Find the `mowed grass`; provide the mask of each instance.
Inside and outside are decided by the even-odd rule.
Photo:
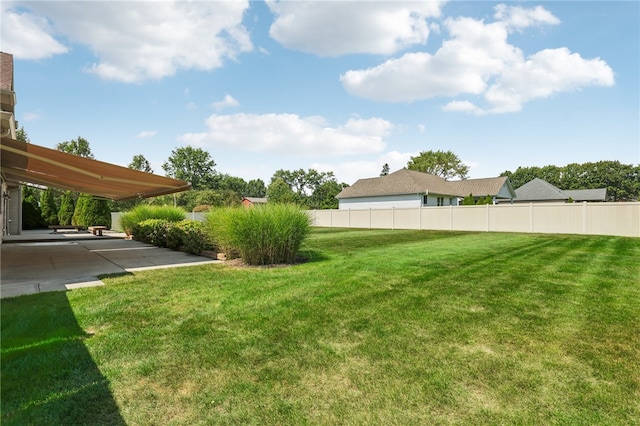
[[[216,265],[150,271],[104,279],[107,286],[2,300],[2,424],[172,424],[179,425],[212,424],[640,424],[640,239],[610,237],[367,230],[314,229],[301,251],[308,261],[288,267],[244,268]]]

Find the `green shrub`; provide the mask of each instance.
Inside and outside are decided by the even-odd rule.
[[[60,201],[60,207],[58,213],[58,220],[60,225],[70,225],[73,217],[75,208],[74,201],[70,193],[68,192],[62,195]]]
[[[467,195],[469,196],[464,197],[462,204],[463,205],[475,205],[475,202],[474,198],[472,194]]]
[[[205,250],[212,250],[214,246],[205,231],[204,225],[202,222],[186,219],[179,222],[169,224],[167,235],[167,247],[176,250],[180,249],[192,254],[198,255]]]
[[[108,201],[103,199],[98,199],[88,194],[81,194],[78,199],[76,205],[72,219],[72,225],[88,227],[91,226],[105,226],[110,229],[111,225],[111,212]]]
[[[168,247],[168,235],[170,222],[163,219],[147,219],[137,223],[133,227],[133,234],[136,240],[160,247]]]
[[[185,211],[180,208],[171,206],[163,206],[139,205],[130,211],[122,214],[120,220],[120,225],[123,231],[128,235],[132,235],[136,236],[132,228],[137,224],[148,219],[162,219],[168,222],[178,222],[185,219]]]
[[[302,243],[310,231],[310,220],[308,215],[297,206],[289,204],[274,204],[246,209],[242,208],[217,209],[212,211],[206,216],[205,225],[216,244],[229,256],[229,251],[236,251],[245,263],[252,265],[262,265],[294,262]]]
[[[50,225],[58,225],[59,222],[58,217],[58,208],[56,205],[53,191],[51,188],[47,188],[41,195],[41,211],[43,220],[45,224]]]
[[[31,229],[37,229],[42,227],[45,225],[43,222],[41,210],[37,200],[34,195],[27,195],[22,201],[22,228],[26,230]]]

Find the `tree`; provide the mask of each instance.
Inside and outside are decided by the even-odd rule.
[[[194,189],[202,189],[211,188],[214,181],[214,177],[216,172],[214,168],[216,164],[209,153],[200,148],[195,148],[188,146],[175,149],[172,153],[167,162],[163,163],[162,167],[167,176],[183,180],[190,182]]]
[[[110,228],[111,224],[111,213],[108,201],[103,199],[97,199],[88,194],[81,194],[78,199],[72,220],[72,225],[88,227],[91,226],[106,226]]]
[[[22,197],[22,223],[23,229],[36,229],[42,227],[44,224],[42,218],[42,214],[38,198],[39,196],[38,191],[31,187],[27,186],[23,186]]]
[[[515,172],[505,171],[500,176],[508,176],[514,188],[518,188],[536,178],[542,179],[562,190],[587,189],[606,188],[608,201],[620,201],[635,200],[640,197],[640,165],[622,164],[618,161],[600,161],[580,164],[572,163],[562,167],[550,165],[542,167],[518,167]]]
[[[462,179],[466,179],[470,168],[462,162],[457,155],[450,151],[426,151],[420,152],[418,156],[411,157],[407,165],[407,169],[427,173],[441,177],[447,180],[456,177]]]
[[[475,200],[472,194],[468,194],[470,195],[464,197],[462,204],[463,205],[475,205]]]
[[[244,196],[251,197],[261,197],[259,198],[265,197],[266,193],[266,187],[264,182],[260,179],[252,179],[247,184],[247,192]]]
[[[309,200],[311,209],[337,209],[339,204],[338,200],[336,197],[347,184],[339,184],[336,180],[332,180],[323,183],[316,188]]]
[[[269,203],[294,203],[298,204],[300,201],[298,196],[286,182],[281,178],[274,178],[270,184],[267,189],[267,198],[269,199]]]
[[[76,155],[88,158],[95,158],[90,148],[89,143],[87,140],[79,136],[78,138],[70,141],[61,142],[56,145],[57,150]]]
[[[133,156],[132,162],[128,166],[128,168],[145,172],[149,173],[153,173],[153,169],[151,168],[150,164],[146,158],[142,154],[138,154]]]
[[[382,168],[380,175],[380,177],[386,176],[388,175],[390,171],[390,168],[388,164],[389,163],[385,163]]]
[[[216,189],[221,190],[229,190],[234,192],[241,197],[246,195],[247,189],[247,182],[243,179],[239,177],[232,176],[228,174],[221,174],[216,176]]]
[[[51,188],[47,188],[41,195],[41,212],[42,218],[45,224],[50,225],[57,225],[59,221],[58,218],[58,208],[56,204],[53,191]]]
[[[72,220],[75,208],[74,201],[72,197],[70,192],[66,192],[61,196],[60,201],[60,206],[58,212],[58,221],[60,225],[71,225]]]
[[[24,129],[24,127],[20,127],[16,132],[16,140],[23,142],[28,143],[30,142],[29,137],[27,133]]]

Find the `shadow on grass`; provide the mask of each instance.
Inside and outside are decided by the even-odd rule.
[[[92,336],[81,329],[76,320],[65,292],[52,292],[1,300],[2,353],[0,366],[2,385],[0,393],[2,404],[1,424],[6,425],[45,424],[60,424],[125,425],[110,390],[108,380],[102,375],[83,342]]]
[[[131,272],[129,272],[125,271],[125,272],[114,273],[108,274],[102,274],[97,277],[101,280],[107,278],[116,278],[130,276],[135,275]]]

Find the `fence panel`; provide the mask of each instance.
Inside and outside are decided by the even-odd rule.
[[[326,219],[328,211],[309,212],[315,219],[314,226],[324,226],[384,229],[413,229],[535,233],[589,234],[640,237],[640,202],[632,203],[604,203],[526,204],[471,206],[424,207],[413,209],[404,208],[355,210],[332,210],[330,224]]]

